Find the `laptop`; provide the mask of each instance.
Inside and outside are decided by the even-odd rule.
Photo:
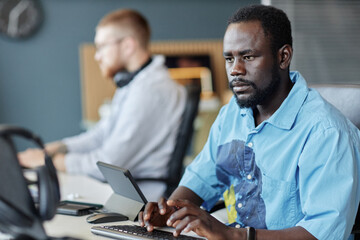
[[[143,209],[147,201],[131,174],[129,170],[109,164],[99,161],[97,165],[114,192],[107,201],[104,206],[107,211],[116,212],[128,216],[130,220],[135,221],[139,212]],[[194,237],[186,235],[181,235],[175,238],[170,231],[169,232],[157,229],[152,232],[148,232],[146,228],[135,225],[106,225],[100,226],[99,225],[91,227],[91,232],[94,234],[117,239],[173,239],[180,240],[187,239],[191,240],[194,239],[204,239],[202,238]]]

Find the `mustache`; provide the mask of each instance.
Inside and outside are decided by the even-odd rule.
[[[237,77],[235,78],[229,82],[229,88],[231,89],[235,86],[239,84],[244,84],[249,85],[255,89],[257,89],[256,85],[252,82],[246,79]]]

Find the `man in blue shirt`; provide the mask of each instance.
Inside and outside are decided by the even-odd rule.
[[[234,95],[228,104],[222,108],[211,129],[208,140],[202,151],[187,169],[178,187],[167,202],[163,199],[156,203],[149,203],[139,216],[140,224],[152,232],[153,226],[166,225],[175,227],[174,235],[178,235],[182,232],[192,231],[209,239],[327,239],[347,239],[351,231],[359,203],[360,195],[359,186],[360,134],[358,129],[336,109],[328,103],[315,91],[308,88],[304,79],[298,72],[288,72],[293,52],[290,22],[284,12],[272,7],[259,5],[241,9],[231,17],[224,38],[224,54],[229,83]],[[228,215],[228,224],[224,225],[198,206],[202,205],[209,210],[220,198],[224,199]]]

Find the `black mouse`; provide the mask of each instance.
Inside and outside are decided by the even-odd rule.
[[[86,219],[88,223],[96,224],[99,223],[106,223],[110,222],[123,221],[128,220],[128,217],[119,213],[107,212],[109,213],[96,213],[89,216]]]

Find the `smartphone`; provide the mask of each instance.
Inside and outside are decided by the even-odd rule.
[[[76,216],[81,216],[90,214],[97,210],[102,208],[103,206],[104,205],[84,202],[72,201],[66,200],[62,200],[64,201],[60,201],[60,202],[57,209],[57,213],[60,214]]]

